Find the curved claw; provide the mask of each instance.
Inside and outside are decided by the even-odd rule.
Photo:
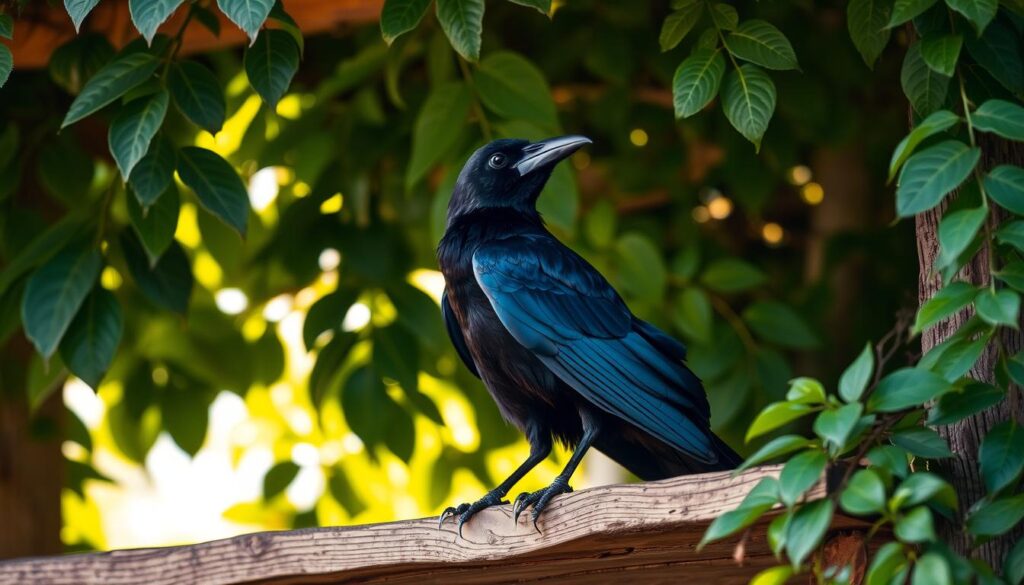
[[[518,525],[518,519],[528,504],[530,493],[526,492],[523,492],[518,495],[514,501],[512,510],[513,514],[514,523]]]
[[[456,514],[456,508],[449,505],[442,513],[439,518],[438,525],[438,529],[440,529],[445,521]]]

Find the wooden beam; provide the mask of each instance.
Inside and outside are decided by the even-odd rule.
[[[557,497],[540,520],[538,534],[524,516],[514,525],[509,505],[492,508],[477,515],[464,528],[462,539],[451,521],[438,528],[436,518],[360,526],[257,533],[189,546],[116,551],[0,562],[0,583],[83,583],[168,585],[190,583],[321,583],[338,581],[368,583],[421,583],[428,580],[449,583],[492,583],[522,580],[552,579],[559,583],[612,583],[627,578],[686,580],[696,583],[744,583],[761,568],[778,564],[768,549],[765,536],[766,519],[754,526],[745,539],[742,566],[733,559],[735,541],[714,543],[698,552],[695,547],[711,520],[737,505],[757,482],[780,471],[779,465],[752,469],[733,477],[729,472],[686,476],[655,482],[599,487]],[[863,528],[865,523],[838,515],[832,528],[839,530]],[[824,484],[817,485],[808,497],[824,497]]]
[[[15,20],[14,40],[11,45],[16,70],[46,67],[53,51],[62,44],[75,36],[75,30],[69,17],[59,2],[26,12]],[[285,0],[285,8],[306,35],[338,30],[347,25],[360,25],[377,21],[384,0]],[[93,31],[103,33],[117,49],[140,36],[131,22],[127,0],[106,0],[96,6],[83,23],[82,31]],[[248,40],[243,32],[218,11],[214,10],[220,19],[221,27],[220,37],[215,36],[199,23],[192,23],[186,30],[181,51],[185,54],[202,52],[247,44]],[[179,9],[158,31],[172,35],[177,31],[185,17],[185,9]]]

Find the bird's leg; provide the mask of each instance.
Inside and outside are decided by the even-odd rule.
[[[537,523],[542,512],[553,497],[557,495],[572,492],[572,489],[568,482],[585,455],[600,432],[600,426],[598,420],[588,411],[581,410],[580,414],[583,427],[583,434],[569,461],[563,470],[547,488],[530,493],[522,493],[516,499],[513,505],[513,513],[514,521],[518,523],[519,516],[529,506],[533,506],[532,517],[535,529],[539,530]]]
[[[504,498],[514,485],[527,473],[545,459],[549,455],[552,447],[550,433],[531,428],[528,432],[528,439],[531,447],[529,457],[500,484],[474,503],[464,503],[457,506],[445,508],[440,517],[438,525],[439,529],[448,517],[459,516],[458,529],[461,537],[462,526],[473,516],[478,512],[488,507],[508,503]]]

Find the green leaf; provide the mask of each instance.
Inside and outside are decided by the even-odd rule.
[[[344,508],[351,518],[356,516],[367,509],[367,505],[356,492],[344,469],[340,468],[336,468],[328,483],[328,488],[333,498]]]
[[[946,101],[949,84],[951,78],[936,72],[929,67],[921,54],[921,42],[912,44],[905,55],[901,71],[901,85],[913,108],[919,115],[927,116],[943,107]]]
[[[383,7],[380,18],[380,25],[383,38],[388,45],[392,44],[397,37],[416,28],[422,19],[430,4],[430,0],[386,0]]]
[[[725,3],[717,3],[712,6],[710,11],[713,22],[719,28],[729,31],[736,30],[739,20],[737,10],[732,6]]]
[[[284,95],[298,69],[300,56],[298,46],[290,34],[282,30],[272,29],[265,29],[258,36],[252,46],[245,51],[244,66],[249,83],[271,109],[276,108],[277,104]]]
[[[180,195],[176,186],[171,184],[163,195],[159,197],[148,210],[144,210],[138,202],[138,198],[129,193],[127,199],[128,214],[134,229],[145,249],[149,260],[150,266],[154,266],[164,252],[174,239],[174,235],[177,227],[180,208]]]
[[[784,435],[771,440],[747,458],[744,461],[736,470],[738,472],[797,450],[806,447],[811,444],[810,440],[804,437],[796,435]]]
[[[960,121],[959,116],[947,110],[940,110],[931,114],[920,123],[905,137],[901,141],[893,152],[889,170],[888,181],[892,180],[907,159],[911,156],[918,145],[926,139],[950,128]]]
[[[951,424],[985,410],[1004,400],[1005,394],[1000,388],[989,384],[975,383],[970,384],[961,391],[953,391],[945,394],[932,407],[929,412],[928,422],[929,426],[939,426]]]
[[[999,536],[1009,531],[1024,518],[1024,493],[1011,497],[1004,497],[988,503],[971,513],[967,519],[967,528],[974,536]]]
[[[998,7],[998,0],[946,0],[946,3],[949,7],[963,15],[974,27],[977,34],[981,36],[989,23],[995,18]]]
[[[756,485],[737,508],[726,512],[715,519],[708,528],[697,547],[699,551],[707,543],[727,537],[752,524],[766,512],[773,507],[777,499],[777,481],[773,478],[764,478]]]
[[[705,292],[697,287],[687,287],[679,296],[673,304],[674,310],[672,314],[673,322],[678,329],[688,336],[703,343],[711,343],[712,311],[710,302]]]
[[[336,332],[330,341],[318,351],[316,362],[309,376],[309,394],[311,402],[315,408],[319,409],[328,395],[333,390],[334,381],[358,339],[357,334],[350,332]],[[380,383],[379,378],[376,383]]]
[[[85,18],[98,3],[100,0],[64,0],[65,8],[71,19],[75,27],[76,33],[80,32],[80,27]]]
[[[202,392],[193,388],[169,388],[163,393],[160,405],[163,425],[174,441],[179,447],[191,456],[195,456],[204,443],[209,424],[209,405]]]
[[[850,37],[858,51],[869,68],[873,68],[875,62],[882,52],[890,39],[891,29],[886,26],[890,17],[892,3],[881,0],[851,0],[847,6],[847,20]]]
[[[908,217],[928,210],[939,204],[945,196],[965,180],[978,162],[981,152],[978,147],[969,147],[958,140],[948,140],[911,156],[900,174],[897,191],[897,212],[900,217]]]
[[[837,451],[842,449],[859,420],[862,413],[862,406],[858,401],[834,410],[827,410],[818,415],[812,428],[816,434],[837,447]]]
[[[1024,141],[1024,108],[1018,104],[1003,100],[993,99],[986,101],[972,113],[971,120],[975,129],[987,132],[991,132],[1008,139],[1018,141]]]
[[[892,443],[916,456],[931,459],[951,457],[952,455],[945,440],[930,428],[914,428],[894,433],[892,437]]]
[[[86,299],[69,327],[60,344],[61,358],[71,372],[95,390],[98,390],[100,382],[112,362],[122,335],[123,321],[121,308],[113,294],[97,286]]]
[[[292,483],[300,471],[300,467],[292,461],[283,461],[276,464],[270,468],[264,477],[263,484],[263,501],[268,502],[285,491],[288,486]]]
[[[121,110],[111,123],[108,134],[108,145],[124,180],[128,180],[133,169],[148,151],[151,142],[162,124],[166,114],[169,96],[166,90],[161,89],[156,93],[128,102]]]
[[[449,343],[441,317],[438,305],[432,298],[417,287],[405,283],[401,283],[389,287],[386,292],[395,307],[397,314],[396,321],[410,331],[419,336],[422,342],[427,347],[443,346]]]
[[[783,585],[789,581],[793,574],[793,568],[786,566],[776,566],[761,571],[754,576],[750,582],[750,585]]]
[[[867,585],[888,585],[892,583],[904,583],[907,560],[903,548],[903,544],[898,542],[887,542],[881,546],[873,558],[867,573],[865,583]],[[904,578],[899,578],[900,572],[904,572]]]
[[[13,20],[10,15],[0,13],[0,38],[13,39],[13,33],[14,29]]]
[[[673,101],[676,118],[684,118],[689,117],[701,111],[717,95],[725,70],[725,61],[720,49],[697,49],[678,66],[673,79]]]
[[[937,0],[895,0],[890,21],[887,26],[890,28],[906,22],[918,16],[935,4]]]
[[[178,171],[183,183],[194,191],[203,207],[245,237],[249,211],[249,200],[247,191],[238,174],[230,164],[213,151],[198,147],[185,147],[179,150],[178,163]]]
[[[1020,57],[1022,50],[1020,35],[1014,27],[1001,19],[997,19],[990,23],[980,38],[969,36],[965,39],[967,53],[997,81],[1012,93],[1019,96],[1024,90],[1024,61]]]
[[[467,87],[462,82],[451,82],[435,88],[430,94],[418,113],[413,132],[412,151],[406,174],[406,186],[410,187],[420,180],[430,168],[442,159],[455,144],[472,103],[472,97]]]
[[[250,40],[254,42],[261,27],[266,20],[276,0],[217,0],[217,4],[221,11],[233,22],[246,33]]]
[[[177,108],[193,123],[213,134],[220,132],[226,117],[226,105],[223,91],[217,79],[209,69],[195,61],[188,60],[174,63],[169,70],[168,86]]]
[[[1016,166],[1003,164],[993,169],[984,177],[984,187],[989,196],[1005,209],[1019,215],[1024,215],[1024,169]]]
[[[946,214],[942,219],[939,225],[940,254],[936,261],[936,267],[940,268],[952,265],[967,248],[974,239],[988,215],[988,208],[983,206],[977,208],[961,210]]]
[[[820,450],[810,450],[798,454],[787,462],[779,477],[779,493],[781,501],[788,507],[792,507],[801,496],[821,479],[827,462],[827,456]]]
[[[626,292],[638,298],[654,301],[662,299],[667,282],[667,272],[660,249],[646,236],[638,232],[628,232],[619,237],[615,247],[616,257],[619,261],[619,281]]]
[[[686,1],[681,7],[666,18],[661,29],[658,41],[663,52],[673,49],[691,31],[702,15],[704,3],[696,1]]]
[[[559,126],[555,105],[551,95],[551,91],[542,72],[528,60],[515,53],[505,51],[491,54],[481,61],[475,75],[476,88],[482,101],[487,108],[502,117],[511,120],[524,120],[536,124],[545,131],[557,131]]]
[[[747,443],[753,438],[765,434],[815,410],[810,405],[785,402],[776,402],[765,407],[754,420],[747,432],[746,439]]]
[[[787,550],[794,567],[801,565],[806,558],[820,545],[827,530],[831,523],[834,507],[833,500],[825,499],[812,502],[801,507],[794,515],[787,530],[786,541]]]
[[[921,56],[924,61],[934,72],[947,77],[953,76],[963,43],[963,38],[959,35],[942,35],[940,36],[926,36],[920,43]]]
[[[133,23],[148,43],[152,44],[153,39],[159,26],[166,21],[181,4],[184,0],[129,0],[129,9]]]
[[[99,275],[102,264],[102,258],[99,251],[86,244],[69,245],[30,276],[22,301],[21,316],[26,335],[43,357],[47,359],[52,356]]]
[[[958,505],[957,495],[950,484],[932,473],[919,471],[909,475],[906,479],[901,482],[894,492],[891,501],[895,509],[904,509],[924,503],[931,502],[950,509],[956,509]]]
[[[975,306],[980,317],[992,325],[1004,325],[1017,329],[1021,302],[1020,296],[1017,292],[1007,289],[1002,289],[995,292],[985,290],[979,293],[975,300]]]
[[[104,107],[151,77],[162,62],[155,56],[146,52],[132,52],[120,55],[92,76],[72,103],[62,123],[61,128],[67,127]]]
[[[380,375],[388,377],[398,382],[406,392],[418,392],[418,375],[419,347],[414,337],[402,327],[395,325],[385,327],[378,327],[373,329],[373,367]]]
[[[730,33],[727,39],[728,47],[734,56],[743,60],[774,70],[787,70],[799,68],[796,56],[790,43],[783,33],[771,24],[763,20],[753,19],[742,22],[734,32]]]
[[[761,69],[754,65],[746,64],[729,74],[722,90],[723,105],[726,116],[730,122],[741,134],[755,145],[755,149],[759,151],[762,137],[768,126],[776,105],[776,90],[771,78]]]
[[[4,86],[9,78],[10,74],[13,70],[13,55],[8,47],[5,45],[0,44],[0,89]]]
[[[993,427],[983,439],[979,452],[980,469],[989,493],[993,494],[1012,484],[1024,470],[1024,430],[1012,421],[1005,421]]]
[[[479,60],[482,31],[482,22],[485,8],[484,0],[436,0],[436,12],[439,23],[454,48],[461,56],[470,61],[475,61]]]
[[[602,199],[592,207],[583,219],[583,230],[589,241],[596,249],[606,249],[613,243],[617,228],[617,215],[614,205],[606,199]],[[1024,222],[1020,222],[1023,228]],[[1024,229],[1021,236],[1024,237]]]
[[[920,405],[938,397],[951,389],[951,385],[939,375],[919,368],[902,368],[882,378],[875,390],[868,399],[868,409],[872,411],[887,412],[893,412]]]
[[[144,208],[148,208],[171,186],[177,161],[177,156],[174,146],[166,136],[159,135],[150,142],[149,151],[135,164],[129,179],[129,183],[139,204]]]
[[[727,293],[740,292],[758,286],[766,280],[765,274],[751,264],[736,258],[724,258],[711,263],[701,276],[701,281],[710,288],[717,291]]]
[[[552,4],[552,0],[508,0],[514,3],[535,9],[542,14],[549,15],[551,11]]]
[[[1004,576],[1007,582],[1011,585],[1018,585],[1024,581],[1024,539],[1020,539],[1007,554],[1003,570]]]
[[[993,272],[996,277],[1010,286],[1018,290],[1024,291],[1024,262],[1015,260],[1008,263],[1000,270]]]
[[[964,281],[953,282],[941,289],[930,299],[923,304],[918,312],[913,329],[916,334],[923,331],[968,306],[974,299],[978,292],[974,286]]]
[[[820,404],[826,401],[825,391],[821,383],[813,378],[803,377],[794,379],[790,383],[790,388],[786,395],[786,400],[794,403],[815,404]]]
[[[931,511],[925,506],[918,506],[896,520],[894,527],[894,533],[897,538],[904,542],[917,543],[933,541],[936,539]]]
[[[766,341],[787,347],[802,348],[813,348],[820,342],[801,317],[789,307],[776,301],[757,301],[746,308],[743,312],[743,318],[757,335]]]
[[[322,297],[311,306],[305,316],[302,335],[307,351],[312,350],[318,337],[326,331],[336,332],[340,327],[347,312],[357,298],[356,290],[340,289]]]
[[[839,394],[845,402],[854,402],[860,399],[869,381],[874,370],[874,352],[870,341],[856,359],[841,375],[838,388]]]
[[[856,472],[840,495],[839,503],[843,510],[853,515],[867,515],[883,511],[886,503],[886,491],[884,483],[873,469],[863,469]]]
[[[1020,251],[1024,251],[1024,220],[1015,220],[1003,223],[995,234],[999,243],[1010,245]]]
[[[182,247],[173,241],[154,266],[150,266],[148,257],[134,232],[122,231],[121,241],[126,262],[130,273],[143,294],[157,305],[183,315],[186,313],[193,284],[193,279],[190,262]]]
[[[934,552],[928,552],[921,556],[915,563],[912,576],[911,585],[953,585],[953,579],[951,570],[945,558],[939,554]]]

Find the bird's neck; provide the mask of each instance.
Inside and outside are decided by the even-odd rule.
[[[450,219],[447,229],[437,249],[437,257],[442,271],[447,277],[471,269],[473,255],[482,244],[526,233],[546,233],[542,218],[536,210],[524,211],[508,207],[487,207],[473,210]]]

